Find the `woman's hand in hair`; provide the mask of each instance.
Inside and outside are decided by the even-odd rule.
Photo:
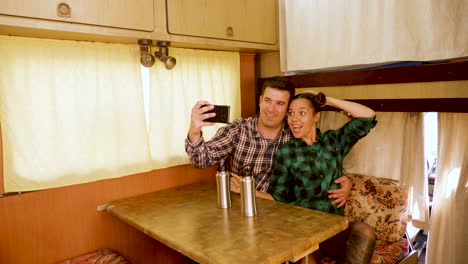
[[[311,90],[306,90],[308,91],[304,91],[303,93],[310,94],[316,96],[319,92]]]
[[[375,113],[372,109],[368,107],[358,103],[345,100],[337,99],[338,98],[327,97],[327,105],[340,109],[350,114],[353,118],[358,117],[374,117]]]

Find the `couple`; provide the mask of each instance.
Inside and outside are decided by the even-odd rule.
[[[352,184],[348,177],[342,176],[342,162],[345,156],[359,139],[366,135],[375,124],[375,114],[373,110],[359,104],[326,96],[325,104],[341,109],[351,114],[354,118],[338,130],[332,130],[322,133],[315,126],[320,117],[320,103],[315,92],[295,95],[295,87],[288,79],[281,77],[272,77],[264,83],[260,100],[260,112],[259,116],[236,120],[232,123],[219,129],[216,135],[209,141],[205,142],[202,136],[201,127],[213,124],[202,121],[216,114],[206,112],[214,108],[205,101],[198,102],[192,109],[190,129],[185,144],[187,152],[193,165],[198,168],[208,168],[229,156],[231,157],[231,186],[233,192],[239,192],[239,177],[243,165],[251,165],[256,181],[257,197],[273,199],[291,204],[343,215],[345,202]],[[366,264],[372,255],[375,238],[372,228],[361,223],[351,225],[349,238],[344,253],[340,255],[349,261],[359,260]]]

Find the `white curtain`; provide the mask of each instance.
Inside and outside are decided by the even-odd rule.
[[[240,117],[240,64],[239,53],[235,52],[214,51],[174,48],[170,48],[169,54],[177,59],[177,65],[171,70],[166,70],[162,64],[158,62],[151,68],[150,77],[151,88],[150,95],[150,133],[151,153],[154,169],[189,163],[184,147],[184,143],[190,124],[191,109],[198,100],[208,100],[211,104],[230,105],[230,121]],[[203,135],[205,140],[210,139],[221,125],[219,124],[212,127],[203,127]]]
[[[449,59],[468,56],[468,0],[393,0],[389,1],[359,0],[348,1],[344,0],[281,0],[280,5],[280,26],[282,71],[295,71],[334,68],[347,66],[370,65],[401,61],[425,61]]]
[[[377,112],[377,125],[370,132],[370,133],[358,142],[344,160],[344,168],[347,173],[354,173],[398,180],[403,184],[407,185],[410,191],[409,196],[410,205],[408,210],[413,220],[413,225],[422,228],[427,228],[428,218],[428,212],[427,189],[428,181],[424,171],[424,160],[423,113],[391,112]],[[327,111],[322,113],[318,125],[322,132],[331,129],[337,129],[350,120],[343,113]]]
[[[0,36],[0,121],[2,126],[5,192],[34,190],[87,182],[137,173],[151,169],[142,95],[139,56],[139,49],[137,45],[112,44]]]
[[[426,264],[451,263],[465,263],[468,258],[468,221],[466,220],[468,217],[468,113],[439,113],[439,142],[437,168],[437,175],[435,185],[434,202],[431,214],[431,225],[429,233],[426,260]]]

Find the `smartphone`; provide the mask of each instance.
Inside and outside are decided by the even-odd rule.
[[[226,105],[214,105],[214,109],[211,110],[204,113],[216,113],[216,116],[204,120],[205,122],[224,123],[229,123],[230,106]]]

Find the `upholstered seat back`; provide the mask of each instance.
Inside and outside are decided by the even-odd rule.
[[[131,262],[122,257],[118,252],[112,249],[108,248],[103,248],[93,252],[77,257],[58,263],[59,264],[131,264]]]
[[[377,239],[392,242],[400,240],[404,235],[406,231],[407,219],[407,202],[408,196],[407,187],[394,180],[369,176],[357,175],[347,175],[353,183],[353,186],[349,197],[346,203],[345,214],[349,221],[364,222],[375,228],[375,231]]]

